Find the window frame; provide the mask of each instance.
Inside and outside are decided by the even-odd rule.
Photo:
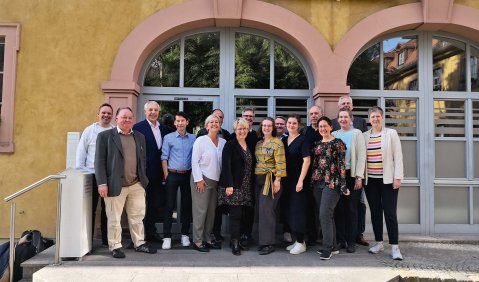
[[[4,41],[4,66],[3,75],[2,98],[2,107],[0,117],[0,153],[14,153],[13,131],[14,125],[13,119],[14,117],[14,103],[16,91],[16,76],[17,58],[20,47],[20,23],[0,23],[0,36]]]

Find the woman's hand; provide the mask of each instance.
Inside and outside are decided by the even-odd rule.
[[[348,196],[350,195],[350,191],[348,188],[346,191],[342,193],[343,195]]]
[[[233,187],[227,187],[226,190],[226,194],[227,196],[231,196],[232,195],[234,190]]]
[[[362,179],[357,177],[355,179],[354,190],[360,190],[362,187]]]
[[[280,179],[278,178],[276,178],[273,184],[273,191],[275,194],[279,192],[280,190],[280,184],[281,186]]]
[[[296,186],[296,192],[298,192],[302,191],[303,187],[303,181],[299,180],[298,181],[298,182]]]
[[[393,189],[399,189],[401,185],[401,180],[399,179],[394,179],[393,184]]]
[[[199,182],[196,182],[196,188],[197,192],[201,193],[205,191],[206,183],[204,180],[200,180]]]

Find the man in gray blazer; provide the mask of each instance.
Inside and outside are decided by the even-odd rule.
[[[145,244],[143,219],[145,215],[145,188],[148,184],[148,179],[146,175],[146,156],[145,137],[140,132],[132,130],[133,122],[133,112],[129,107],[117,109],[116,118],[117,127],[100,133],[97,138],[95,160],[95,175],[98,185],[99,195],[104,198],[108,222],[108,244],[114,258],[122,258],[126,257],[121,248],[121,234],[122,230],[120,222],[123,209],[125,207],[128,219],[130,232],[136,252],[156,253],[156,249],[150,247]]]

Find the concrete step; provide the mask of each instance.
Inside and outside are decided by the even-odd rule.
[[[22,263],[21,265],[23,272],[23,280],[20,281],[31,281],[34,273],[39,270],[48,265],[50,265],[54,263],[55,251],[55,245],[54,245],[49,248],[45,250],[28,260]]]

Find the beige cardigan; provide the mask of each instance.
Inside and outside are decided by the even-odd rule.
[[[365,176],[366,156],[366,150],[367,146],[366,146],[362,132],[358,129],[352,129],[353,134],[351,150],[351,177],[360,177],[362,180]],[[339,131],[335,131],[331,134],[336,137],[336,133]]]
[[[381,135],[382,135],[381,149],[382,151],[383,173],[383,184],[389,184],[393,183],[394,179],[403,179],[403,158],[401,145],[399,137],[396,130],[387,128],[383,128]],[[371,129],[363,133],[366,146],[367,150],[367,145],[369,138],[371,134]],[[367,174],[367,170],[366,168],[365,173],[366,185],[368,179]]]

